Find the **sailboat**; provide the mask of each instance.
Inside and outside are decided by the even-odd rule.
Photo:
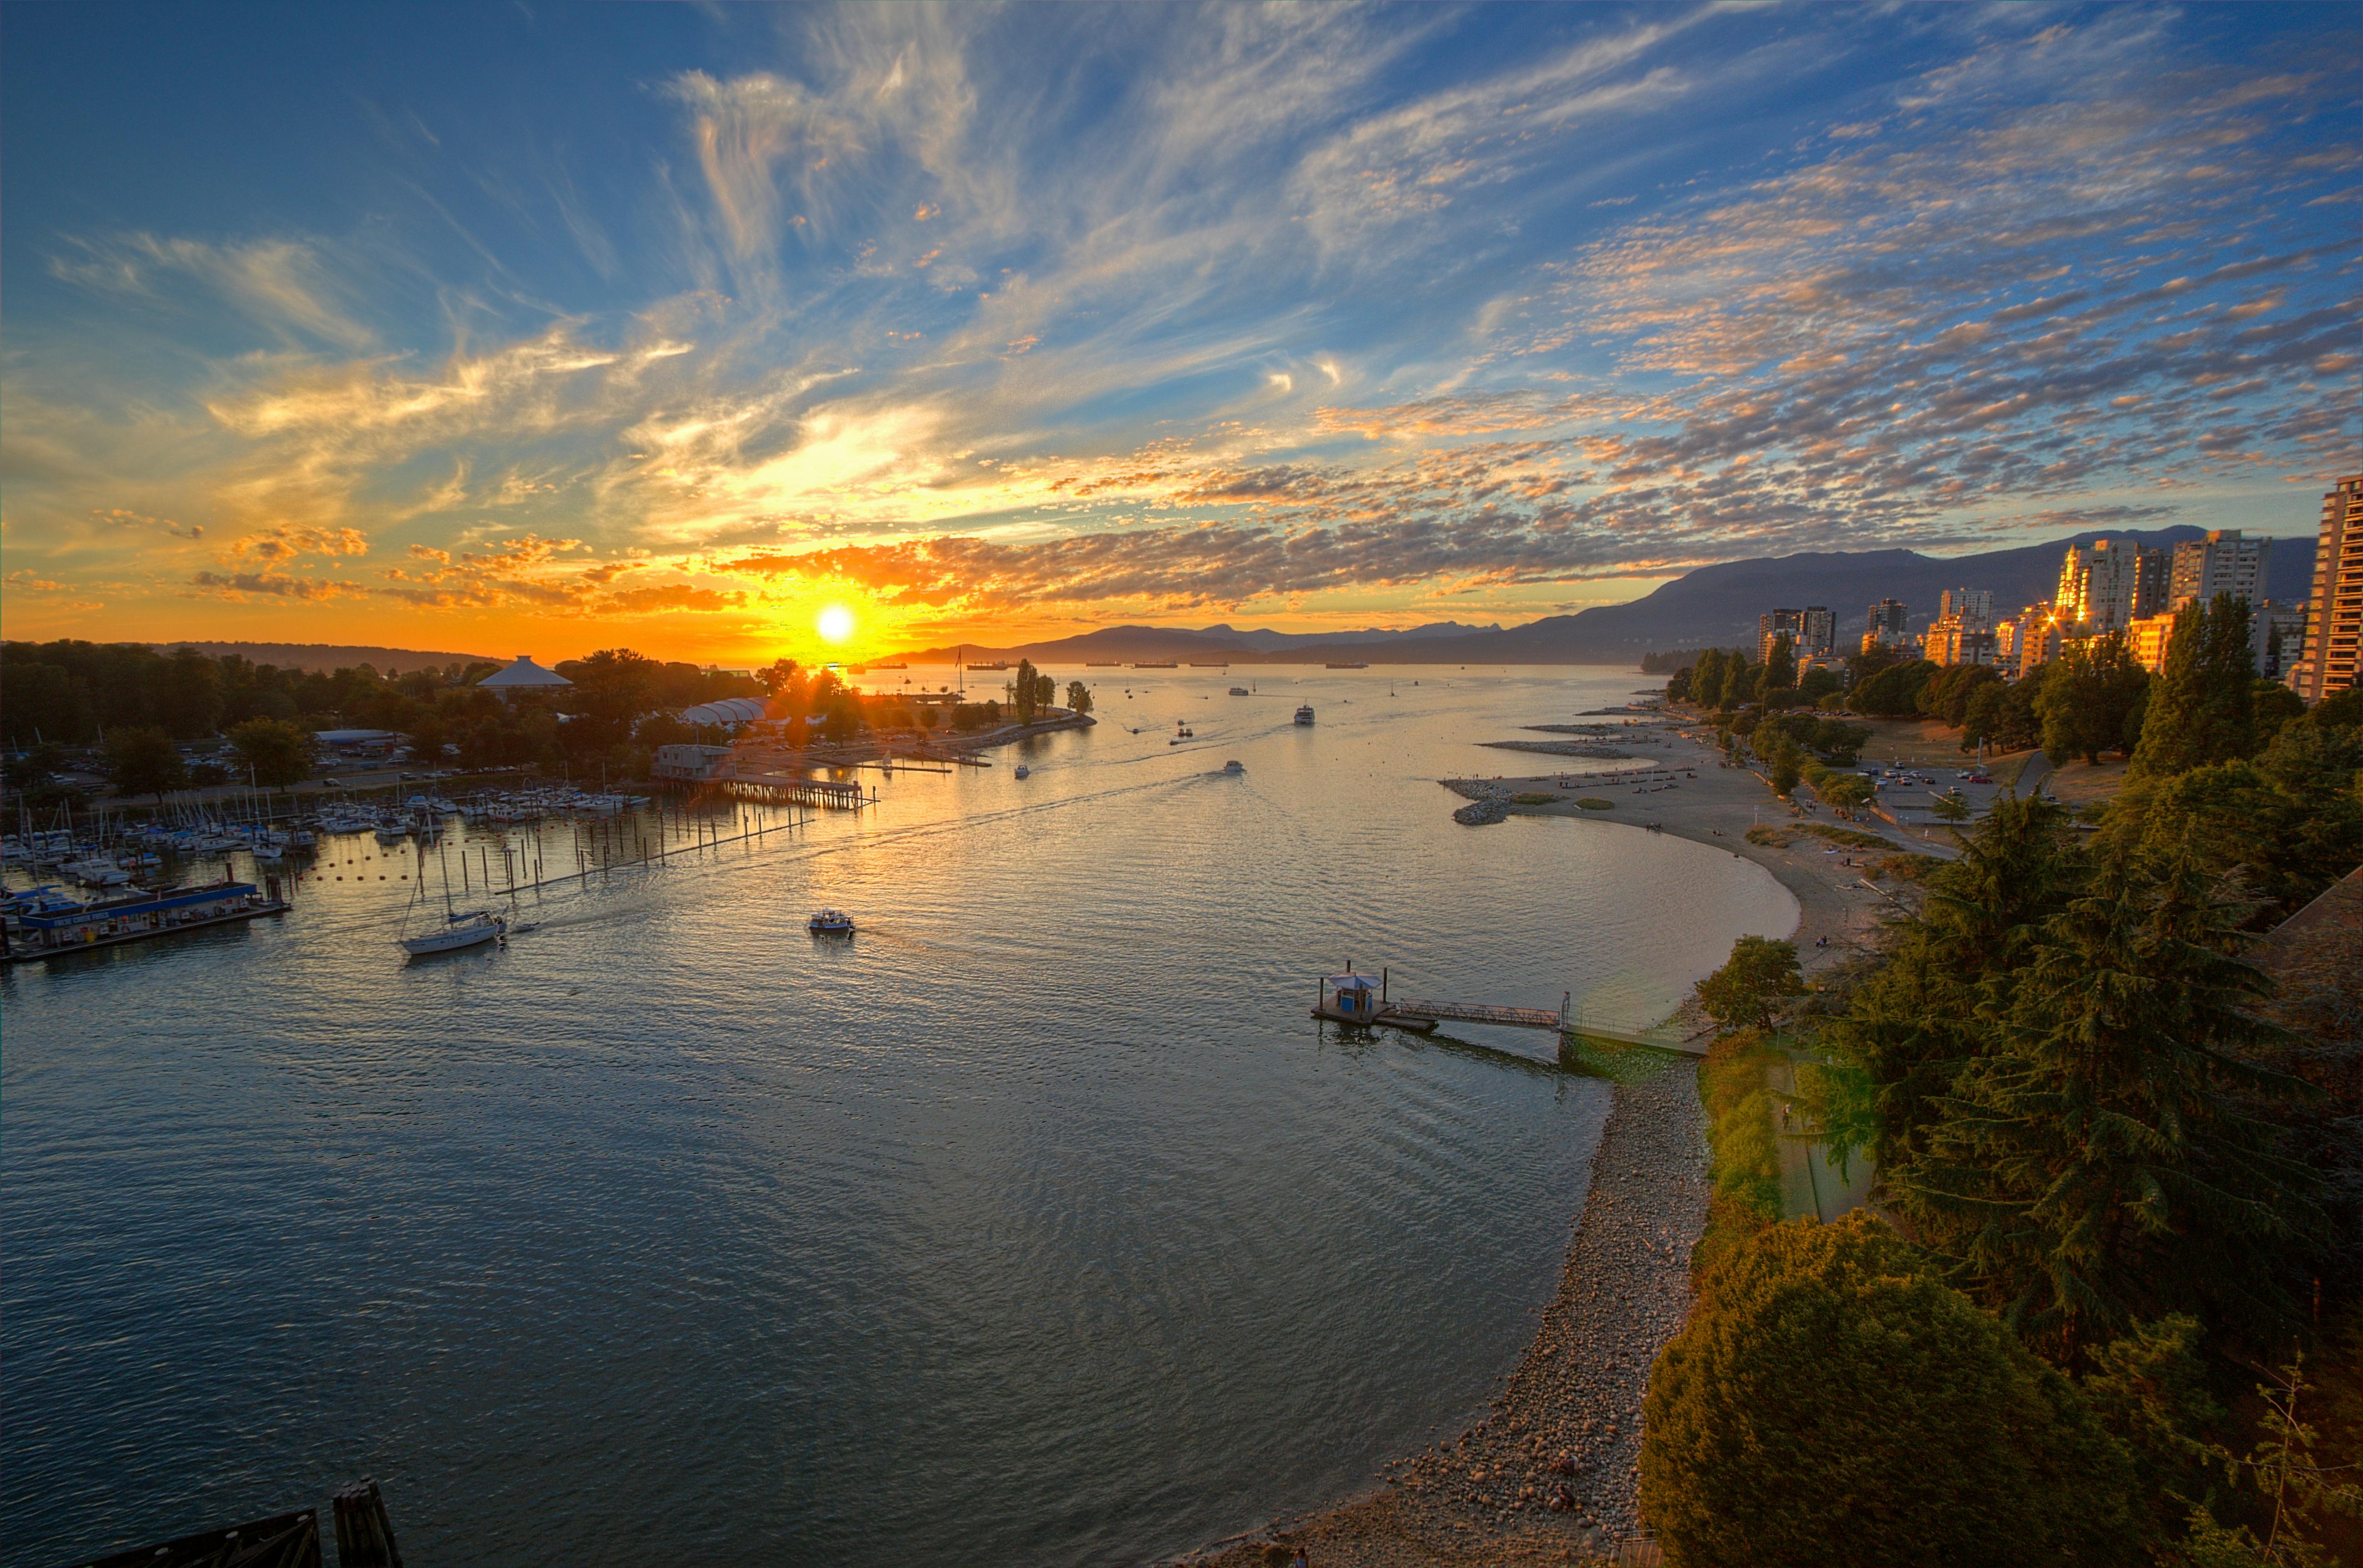
[[[442,862],[446,919],[441,927],[419,936],[399,939],[399,945],[411,956],[429,955],[464,949],[503,938],[508,928],[505,918],[487,909],[462,912],[453,910],[449,885],[448,860]],[[424,845],[418,849],[419,880],[423,885]]]

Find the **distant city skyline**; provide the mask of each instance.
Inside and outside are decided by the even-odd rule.
[[[539,649],[551,660],[616,645],[699,661],[1057,636],[1115,622],[1337,628],[1524,620],[1627,599],[1710,560],[1900,546],[1944,554],[2170,524],[2310,536],[2325,490],[2357,463],[2352,317],[2357,14],[2343,8],[795,8],[12,7],[5,16],[0,625],[9,638],[235,639]]]

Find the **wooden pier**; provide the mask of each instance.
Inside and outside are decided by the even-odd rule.
[[[834,781],[795,778],[777,774],[731,773],[707,781],[733,795],[776,803],[791,803],[827,809],[859,810],[874,802],[858,781]]]

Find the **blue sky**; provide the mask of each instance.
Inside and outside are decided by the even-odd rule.
[[[2302,534],[2330,477],[2357,466],[2357,10],[2351,6],[1472,7],[16,6],[0,16],[0,489],[8,635],[257,636],[475,646],[749,655],[801,646],[821,604],[854,606],[869,646],[1055,631],[1125,619],[1323,626],[1519,619],[1633,595],[1699,562],[1814,548],[2014,545],[2090,527],[2190,522]]]

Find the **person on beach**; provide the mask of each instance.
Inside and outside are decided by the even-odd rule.
[[[1309,1568],[1309,1552],[1304,1546],[1301,1545],[1297,1548],[1292,1562],[1292,1568]]]

